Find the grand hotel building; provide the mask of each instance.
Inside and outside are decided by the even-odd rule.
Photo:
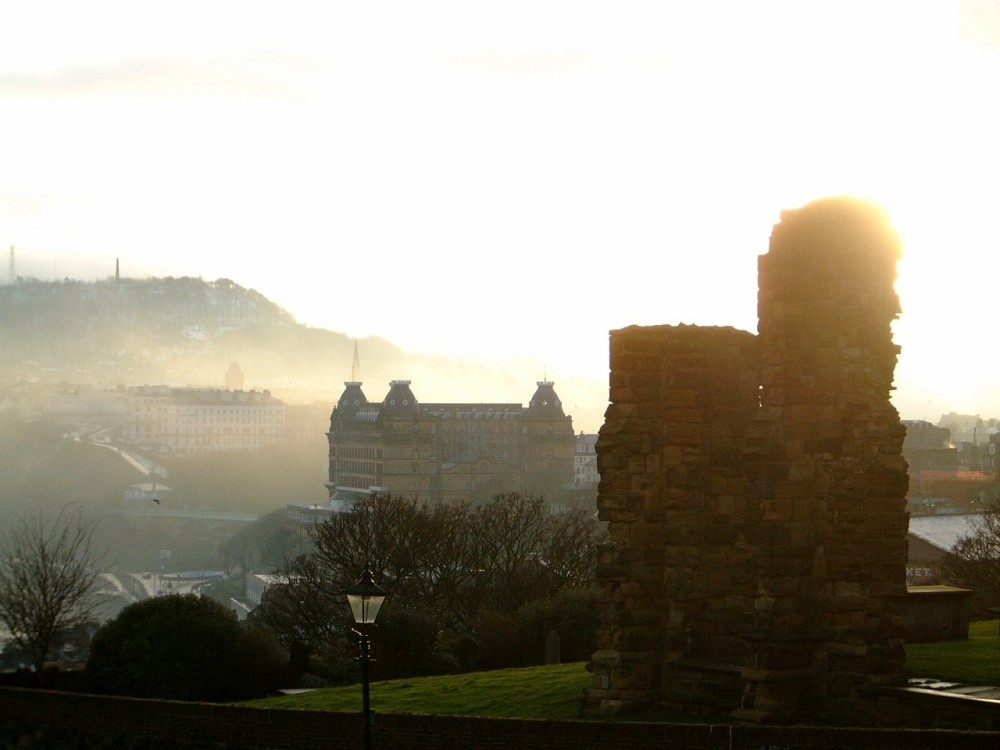
[[[382,402],[369,402],[359,381],[349,381],[331,414],[329,434],[329,478],[330,508],[343,509],[357,494],[379,491],[440,503],[471,499],[499,492],[567,486],[573,482],[575,439],[571,417],[565,414],[552,382],[540,381],[527,407],[512,403],[418,403],[407,380],[394,380]]]

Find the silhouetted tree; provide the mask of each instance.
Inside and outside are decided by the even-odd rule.
[[[597,541],[603,532],[593,512],[578,509],[551,515],[548,520],[548,529],[545,536],[544,553],[546,569],[550,578],[551,591],[586,588],[591,586],[596,582]]]
[[[542,497],[507,493],[496,496],[489,504],[478,507],[469,529],[471,546],[470,563],[477,572],[477,583],[481,591],[477,606],[512,611],[534,599],[549,597],[562,589],[593,585],[596,568],[596,552],[599,529],[593,517],[582,511],[549,513]]]
[[[373,667],[372,675],[378,679],[398,678],[461,672],[460,664],[454,656],[444,653],[440,645],[441,632],[430,612],[417,607],[389,601],[380,615],[377,630],[378,658]],[[357,654],[356,641],[349,639],[349,653]],[[357,681],[356,670],[351,681]]]
[[[306,535],[289,520],[286,511],[283,507],[261,517],[226,540],[220,547],[223,569],[231,575],[237,570],[243,573],[262,572],[273,572],[279,570],[286,561],[306,552],[309,545]]]
[[[236,700],[262,696],[275,687],[283,658],[275,642],[260,631],[244,627],[228,609],[210,599],[188,594],[153,598],[129,605],[115,618],[104,624],[94,636],[87,666],[88,679],[92,690],[112,694],[165,699],[212,701]]]
[[[960,538],[942,564],[942,573],[949,582],[968,587],[976,592],[978,614],[984,614],[987,607],[1000,606],[1000,503],[994,502],[987,507],[979,524],[975,531]]]
[[[381,586],[393,592],[394,596],[416,598],[428,595],[427,575],[436,539],[450,530],[436,520],[439,511],[415,500],[383,493],[358,502],[349,511],[333,515],[329,520],[315,528],[312,536],[317,560],[342,587],[350,586],[369,563],[376,573]]]
[[[541,566],[546,526],[546,515],[543,498],[510,493],[496,495],[492,501],[477,508],[473,528],[472,542],[474,546],[472,555],[477,571],[481,571],[480,582],[486,594],[484,602],[495,609],[513,611],[526,600],[538,596],[544,587],[541,577]]]
[[[435,564],[429,562],[447,541],[450,527],[440,519],[451,513],[443,509],[431,510],[413,500],[389,495],[380,495],[358,503],[349,512],[337,514],[310,532],[315,552],[288,561],[280,570],[284,582],[268,590],[261,604],[252,614],[253,621],[270,630],[300,663],[310,655],[331,648],[344,648],[344,636],[350,631],[351,621],[343,591],[356,580],[369,562],[378,573],[379,583],[392,593],[392,599],[402,607],[408,602],[420,602],[422,610],[435,609],[436,599],[430,582]]]
[[[102,557],[93,547],[94,523],[64,509],[52,521],[40,516],[24,517],[0,531],[0,620],[10,632],[10,638],[28,657],[36,673],[40,674],[47,656],[59,637],[87,621],[100,602],[93,590]]]
[[[332,578],[314,556],[302,555],[288,562],[280,575],[284,581],[271,586],[264,594],[260,605],[251,612],[249,618],[252,623],[269,631],[294,655],[301,654],[303,661],[310,654],[330,647],[349,630],[350,615],[343,593],[345,586]]]
[[[559,591],[593,585],[599,528],[592,515],[581,511],[551,514],[542,497],[512,493],[497,494],[488,504],[433,506],[402,497],[379,495],[358,502],[350,511],[337,514],[311,531],[316,553],[290,561],[283,570],[287,583],[270,590],[253,618],[272,631],[292,650],[297,647],[309,653],[345,646],[341,636],[351,629],[343,592],[370,562],[379,585],[389,592],[379,633],[390,642],[419,642],[422,663],[450,669],[439,653],[438,637],[451,644],[467,644],[481,638],[484,649],[501,622],[516,621],[502,631],[517,634],[516,611],[530,601],[550,598]],[[422,635],[394,632],[406,628],[422,629],[426,623],[435,637],[431,644]],[[505,651],[519,664],[524,658],[495,643],[490,660],[500,659]]]
[[[524,605],[517,614],[521,629],[520,638],[527,646],[532,664],[543,661],[546,639],[550,632],[558,633],[560,648],[560,660],[566,662],[587,660],[597,648],[596,638],[601,596],[600,588],[566,588],[550,598],[535,600]]]

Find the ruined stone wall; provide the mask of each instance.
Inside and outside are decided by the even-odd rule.
[[[889,399],[898,349],[892,341],[891,323],[900,312],[894,284],[900,247],[883,214],[869,203],[829,198],[783,214],[773,231],[768,254],[759,259],[759,334],[762,392],[755,456],[760,501],[757,519],[767,543],[758,550],[758,590],[752,636],[754,660],[744,674],[748,687],[743,717],[769,721],[824,717],[873,722],[859,696],[867,681],[900,682],[903,668],[902,620],[895,615],[905,591],[907,474],[901,451],[905,431]]]
[[[597,689],[587,694],[588,713],[614,713],[625,707],[675,700],[690,705],[686,690],[698,691],[683,663],[701,659],[744,661],[747,654],[741,631],[753,592],[747,533],[750,511],[742,460],[746,427],[757,411],[757,373],[754,366],[755,336],[732,328],[665,327],[633,328],[616,332],[611,341],[611,403],[596,445],[600,470],[599,516],[608,523],[609,542],[601,551],[599,577],[606,591],[598,649],[591,665]]]
[[[784,214],[759,265],[759,335],[730,330],[667,326],[618,330],[611,335],[611,404],[596,447],[601,478],[598,505],[611,537],[598,575],[606,593],[599,648],[590,665],[595,680],[585,699],[587,713],[614,712],[654,704],[690,712],[723,706],[732,699],[723,685],[705,681],[704,660],[730,662],[743,670],[735,688],[738,718],[754,722],[839,721],[874,724],[874,702],[867,700],[865,686],[903,681],[902,621],[896,614],[905,590],[906,534],[906,467],[901,455],[904,430],[889,400],[898,348],[892,341],[891,324],[900,311],[893,285],[900,246],[883,213],[874,205],[850,199],[827,199]]]

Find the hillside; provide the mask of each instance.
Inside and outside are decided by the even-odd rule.
[[[224,278],[213,282],[190,278],[163,278],[155,279],[112,279],[96,282],[23,280],[0,288],[0,380],[39,379],[103,386],[121,384],[221,385],[226,368],[237,361],[252,382],[247,387],[316,387],[334,362],[343,362],[348,370],[353,344],[343,335],[298,325],[292,315],[257,293]],[[386,351],[389,345],[379,344],[372,348]]]
[[[209,281],[187,277],[48,282],[28,279],[0,287],[0,387],[26,379],[100,386],[156,384],[222,387],[229,364],[237,362],[245,376],[245,389],[268,390],[288,403],[331,402],[339,397],[344,380],[362,379],[369,399],[382,400],[392,379],[411,379],[416,397],[422,401],[527,403],[545,372],[542,362],[481,362],[407,352],[381,338],[369,337],[358,342],[362,372],[351,372],[355,340],[341,333],[301,325],[292,315],[253,290],[249,290],[228,279]],[[592,430],[606,407],[607,383],[579,379],[556,385],[571,415],[578,411]]]

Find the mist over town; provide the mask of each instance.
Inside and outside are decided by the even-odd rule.
[[[1000,712],[1000,361],[996,353],[995,294],[1000,271],[1000,106],[1000,12],[984,0],[741,3],[429,2],[353,5],[39,0],[6,12],[0,59],[0,636],[0,747],[202,748],[241,750],[657,747],[995,748]]]

